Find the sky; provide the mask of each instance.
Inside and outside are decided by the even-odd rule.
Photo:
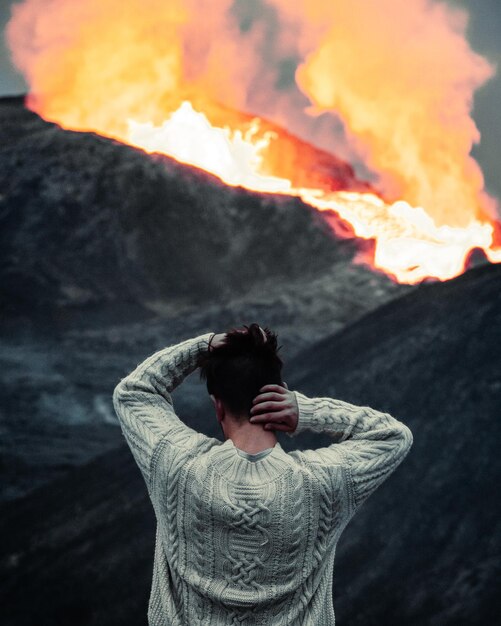
[[[472,154],[480,164],[484,173],[487,190],[501,200],[501,166],[499,157],[501,149],[501,37],[501,0],[447,0],[450,5],[466,8],[470,14],[468,38],[473,49],[487,58],[499,68],[496,76],[480,89],[475,96],[473,116],[481,135],[481,143],[474,147]],[[24,94],[27,90],[25,81],[12,65],[3,35],[5,25],[9,19],[11,6],[16,2],[10,0],[0,0],[0,26],[2,33],[0,45],[0,96]]]

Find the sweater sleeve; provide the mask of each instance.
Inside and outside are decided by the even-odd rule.
[[[113,394],[113,404],[124,436],[148,486],[151,478],[150,466],[156,447],[162,439],[168,438],[171,443],[186,447],[190,439],[200,434],[185,424],[175,413],[171,393],[184,379],[198,367],[200,357],[208,348],[209,341],[214,333],[208,333],[156,351],[116,385]]]
[[[358,508],[390,475],[408,454],[413,442],[412,432],[407,426],[390,415],[365,406],[358,406],[337,399],[325,397],[309,398],[300,392],[294,391],[298,403],[299,413],[298,425],[295,431],[285,433],[291,437],[305,430],[329,435],[336,440],[330,446],[313,451],[316,462],[347,466],[352,480],[352,495],[354,508]]]

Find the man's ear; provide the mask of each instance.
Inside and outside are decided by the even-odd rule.
[[[218,421],[222,421],[225,417],[225,413],[224,406],[221,400],[217,398],[212,394],[209,394],[214,404]]]

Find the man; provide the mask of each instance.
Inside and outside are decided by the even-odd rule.
[[[310,398],[297,391],[290,391],[281,378],[282,361],[277,353],[277,335],[253,324],[221,334],[207,333],[163,349],[149,357],[115,387],[113,401],[124,434],[147,485],[157,522],[152,586],[147,616],[150,626],[297,625],[334,626],[335,620],[332,598],[332,583],[335,548],[341,533],[360,506],[404,459],[414,440],[408,427],[388,414],[332,398]],[[186,426],[176,415],[170,393],[198,366],[206,384],[226,441],[208,437]],[[282,431],[292,436],[306,429],[332,435],[332,445],[315,450],[284,452],[273,431]]]

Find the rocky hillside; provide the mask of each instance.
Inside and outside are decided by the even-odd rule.
[[[499,508],[496,487],[500,469],[497,448],[501,399],[501,356],[495,348],[501,342],[501,265],[478,267],[447,283],[423,285],[367,314],[335,334],[291,356],[286,365],[286,379],[290,386],[310,395],[331,395],[354,403],[386,410],[409,425],[414,435],[414,445],[407,459],[361,508],[340,539],[334,575],[334,601],[338,623],[368,626],[479,625],[496,623],[499,570]],[[140,474],[123,442],[120,447],[13,502],[0,505],[0,532],[9,539],[3,542],[0,557],[2,623],[8,626],[63,624],[120,626],[146,624],[146,609],[150,586],[154,535],[154,515]],[[189,394],[178,400],[177,409],[189,424],[212,436],[218,436],[216,425]],[[304,433],[295,440],[279,435],[285,449],[317,447],[330,443],[325,438]],[[89,352],[99,337],[89,331],[86,335]]]
[[[207,302],[246,293],[250,288],[281,279],[287,281],[315,276],[340,262],[348,264],[361,243],[354,238],[338,239],[317,211],[293,197],[255,193],[222,184],[218,178],[160,155],[148,155],[138,149],[93,134],[66,131],[25,109],[20,98],[0,98],[0,233],[0,302],[3,313],[91,305],[122,304],[153,306],[173,300]],[[348,165],[305,144],[315,168],[315,157],[325,178],[330,171],[334,187],[349,189],[364,187]],[[341,220],[338,227],[347,231]]]

